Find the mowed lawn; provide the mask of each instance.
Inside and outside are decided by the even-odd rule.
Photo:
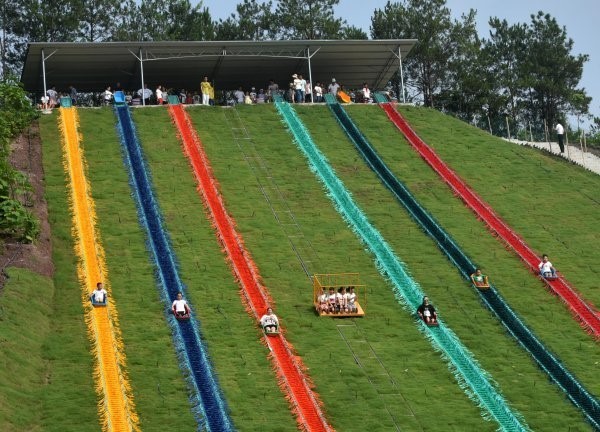
[[[499,383],[503,393],[515,408],[524,414],[527,421],[535,430],[550,430],[560,423],[566,428],[572,426],[580,416],[558,388],[549,384],[547,378],[517,344],[509,338],[498,322],[483,306],[477,294],[462,278],[433,242],[420,229],[364,162],[326,107],[299,107],[298,112],[307,125],[315,141],[326,155],[359,204],[394,248],[435,304],[447,323]],[[424,194],[446,211],[442,226],[456,226],[470,233],[477,220],[457,211],[465,209],[460,200],[453,206],[454,197],[441,182],[437,190],[435,175],[417,157],[409,160],[398,144],[393,148],[389,142],[399,142],[399,134],[380,108],[374,106],[356,106],[349,110],[357,124],[377,149],[383,148],[384,158],[397,175],[410,167],[413,176],[407,184],[420,200]],[[596,348],[592,340],[574,324],[574,334],[583,345],[587,345],[592,354]],[[492,242],[485,250],[493,256],[505,252],[504,247]],[[598,382],[592,374],[588,373],[588,387],[597,386]],[[572,355],[580,364],[588,361],[585,355]],[[552,297],[542,291],[545,302],[553,302]],[[467,250],[475,262],[480,262],[478,255]],[[584,430],[589,427],[582,420],[578,420]],[[558,313],[563,312],[562,305],[556,303]],[[484,231],[479,237],[491,236]],[[517,270],[519,265],[516,260],[513,265]],[[578,372],[586,373],[582,367]],[[510,265],[506,272],[512,272]],[[473,239],[479,238],[475,233]]]
[[[273,298],[288,338],[304,361],[333,427],[342,431],[423,430],[496,430],[496,423],[483,421],[479,408],[463,393],[447,366],[416,327],[412,314],[396,303],[390,285],[378,274],[372,259],[335,210],[271,105],[236,107],[250,142],[235,141],[230,112],[222,108],[188,108],[214,169],[225,202]],[[132,110],[151,171],[158,199],[187,288],[238,431],[295,430],[296,426],[267,357],[268,351],[260,342],[261,333],[242,305],[239,291],[196,190],[195,180],[165,108]],[[405,262],[447,322],[497,382],[504,396],[534,430],[590,430],[580,414],[483,307],[478,297],[369,170],[325,107],[300,107],[301,117],[359,204]],[[167,423],[185,431],[194,428],[184,381],[176,361],[170,337],[123,164],[112,110],[79,110],[93,196],[124,340],[133,391],[143,430],[163,430]],[[501,293],[594,394],[598,394],[597,347],[572,319],[567,311],[481,224],[418,157],[379,108],[355,106],[348,111],[395,173],[470,255],[491,276]],[[47,186],[55,248],[54,308],[42,354],[54,379],[29,397],[42,405],[42,419],[29,421],[43,430],[66,430],[75,419],[86,425],[78,430],[98,430],[98,425],[89,351],[72,250],[71,230],[55,115],[41,118]],[[310,269],[315,272],[359,272],[367,287],[366,318],[338,320],[317,317],[312,308],[312,286],[287,238],[284,226],[278,224],[244,155],[251,153],[265,164],[319,259]],[[554,206],[572,215],[580,214],[587,233],[572,232],[569,223],[548,224],[555,239],[578,238],[589,251],[584,258],[574,254],[578,266],[592,261],[599,230],[587,219],[593,219],[594,180],[574,166],[549,158],[548,164],[537,163],[537,152],[524,148],[518,159],[528,172],[514,172],[515,177],[532,180],[536,164],[544,171],[555,164],[571,190],[562,185]],[[467,181],[500,212],[513,214],[514,197],[504,200],[501,192],[512,177],[495,166],[509,159],[496,141],[480,152],[490,154],[497,183],[486,174]],[[450,121],[449,131],[438,135],[459,135],[451,151],[455,165],[479,146],[480,133],[452,119],[416,110],[410,113],[425,124]],[[587,296],[595,291],[593,271],[571,272],[562,260],[565,255],[551,243],[547,254],[562,256],[552,262]],[[522,210],[520,233],[529,241],[539,235],[534,222],[537,213]],[[473,132],[473,141],[462,142]],[[547,213],[556,221],[559,213]]]

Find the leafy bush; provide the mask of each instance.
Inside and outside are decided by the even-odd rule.
[[[0,235],[4,237],[10,236],[22,241],[32,242],[39,235],[39,222],[25,206],[24,201],[31,192],[31,187],[26,176],[12,167],[9,162],[11,139],[28,126],[37,114],[21,85],[13,77],[6,77],[0,84]]]

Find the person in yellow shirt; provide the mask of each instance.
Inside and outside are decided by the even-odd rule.
[[[201,87],[202,99],[202,104],[205,105],[209,105],[210,97],[210,96],[213,91],[212,85],[209,81],[207,76],[205,76],[200,86]]]

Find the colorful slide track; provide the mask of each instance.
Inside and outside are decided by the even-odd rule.
[[[228,214],[220,195],[218,185],[206,154],[188,115],[181,105],[171,105],[169,111],[183,145],[183,150],[189,161],[198,184],[198,190],[207,208],[207,214],[215,228],[217,236],[223,246],[234,275],[241,287],[243,299],[250,314],[256,323],[272,302],[267,288],[262,285],[258,270],[249,252],[244,246],[242,238],[236,230],[234,221]],[[300,429],[307,431],[330,431],[334,430],[327,422],[321,408],[322,403],[311,388],[311,381],[299,357],[295,355],[292,347],[287,341],[282,332],[277,335],[264,336],[264,341],[271,352],[270,356],[282,389],[290,403]]]
[[[537,275],[539,273],[538,264],[541,260],[537,255],[493,210],[486,202],[482,199],[449,167],[442,160],[431,147],[421,140],[406,121],[391,103],[381,103],[380,105],[390,119],[402,133],[411,145],[432,168],[450,187],[477,216],[483,220],[491,231],[499,236],[508,246],[512,248],[530,270]],[[600,316],[597,311],[582,298],[568,283],[560,274],[558,278],[554,280],[543,279],[548,286],[562,299],[573,315],[587,331],[591,333],[596,339],[600,338]]]
[[[420,305],[424,294],[417,282],[408,273],[404,264],[354,201],[345,187],[323,154],[319,151],[308,132],[289,103],[278,101],[274,105],[286,123],[302,153],[307,157],[310,166],[324,185],[337,210],[374,255],[378,270],[391,282],[399,302],[405,305],[411,314]],[[473,356],[441,319],[439,327],[427,327],[421,320],[417,321],[420,329],[431,342],[435,349],[442,352],[460,385],[482,408],[484,417],[494,419],[503,431],[521,431],[529,429],[520,416],[513,411],[496,388],[488,374],[477,363]]]
[[[371,169],[376,173],[382,182],[394,195],[411,216],[428,235],[433,239],[448,258],[457,268],[466,280],[470,282],[470,276],[477,268],[452,238],[418,202],[405,186],[393,174],[350,118],[341,105],[334,101],[328,100],[329,107],[343,129]],[[550,377],[567,395],[572,402],[583,412],[586,417],[596,428],[600,428],[600,404],[543,344],[538,339],[509,306],[492,285],[489,289],[478,291],[485,303],[496,315],[509,332],[533,357],[541,368],[548,373]]]
[[[78,129],[79,122],[76,108],[60,108],[59,128],[62,133],[64,168],[69,178],[69,190],[75,248],[75,252],[78,259],[78,276],[81,286],[81,297],[94,359],[94,377],[96,381],[96,391],[100,399],[98,403],[98,411],[103,430],[113,432],[139,431],[138,419],[125,369],[126,365],[116,306],[110,294],[110,286],[101,239],[95,225],[96,218],[95,207],[86,173],[86,163],[80,144]],[[100,281],[104,283],[105,288],[109,294],[106,307],[92,307],[90,300],[90,295]]]
[[[174,253],[167,233],[163,226],[159,205],[155,198],[148,169],[145,162],[128,106],[114,107],[118,120],[118,127],[124,154],[124,160],[128,173],[141,224],[146,232],[148,245],[156,269],[159,289],[166,310],[170,309],[172,301],[176,299],[178,292],[185,293],[185,287],[180,278]],[[216,432],[230,431],[234,430],[227,408],[207,353],[202,337],[199,324],[193,315],[188,321],[179,321],[169,314],[168,319],[172,332],[174,342],[181,367],[193,391],[190,397],[193,413],[198,423],[198,430]]]

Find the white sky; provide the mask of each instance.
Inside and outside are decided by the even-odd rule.
[[[522,22],[529,23],[531,14],[535,14],[540,10],[555,17],[560,25],[566,27],[568,36],[575,41],[573,54],[588,54],[590,59],[584,66],[583,76],[579,87],[584,87],[589,95],[593,98],[590,110],[595,116],[600,116],[600,32],[598,28],[600,24],[600,0],[573,0],[569,2],[554,0],[446,0],[447,5],[456,19],[473,7],[477,12],[477,23],[480,36],[489,37],[488,19],[493,16],[506,20],[510,23]],[[369,34],[370,20],[375,9],[383,9],[388,0],[340,0],[339,5],[335,8],[337,16],[344,18],[350,24],[361,28]],[[225,18],[235,11],[235,6],[243,0],[202,0],[203,5],[209,8],[213,19]]]

